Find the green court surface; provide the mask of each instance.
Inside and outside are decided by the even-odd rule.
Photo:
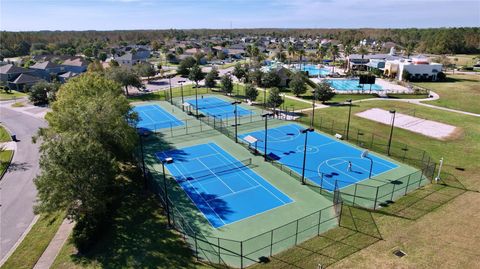
[[[378,208],[429,182],[419,170],[384,156],[381,157],[399,166],[391,170],[342,189],[335,194],[311,182],[301,186],[299,180],[300,176],[287,167],[278,163],[264,161],[263,157],[244,144],[234,142],[235,134],[234,119],[219,120],[215,121],[207,116],[201,116],[199,120],[180,109],[182,102],[175,98],[176,106],[164,101],[147,103],[158,105],[186,124],[164,129],[143,139],[146,166],[151,174],[149,185],[161,200],[165,196],[163,190],[164,183],[161,163],[155,158],[155,153],[202,144],[214,143],[238,160],[252,158],[252,165],[248,167],[294,201],[254,216],[215,229],[171,176],[167,177],[167,188],[171,206],[172,218],[176,228],[182,231],[186,240],[198,256],[209,262],[229,265],[235,267],[242,267],[258,262],[262,258],[280,252],[338,225],[338,207],[333,205],[333,200],[339,201],[339,197],[347,203],[369,208]],[[264,129],[264,122],[261,117],[262,111],[258,109],[251,116],[238,118],[238,135]],[[268,119],[268,128],[273,128],[293,123],[277,119]],[[245,109],[253,110],[251,106],[240,104]],[[215,95],[226,100],[234,100],[224,96]]]
[[[146,165],[152,175],[152,180],[159,196],[163,198],[163,177],[161,164],[155,156],[155,153],[173,149],[214,142],[235,158],[240,160],[252,158],[251,169],[294,201],[265,212],[219,228],[214,228],[202,214],[172,177],[167,179],[167,189],[173,208],[172,221],[176,222],[176,227],[187,233],[186,239],[201,257],[208,261],[237,267],[244,266],[258,262],[260,257],[274,254],[284,250],[336,226],[338,221],[331,199],[322,196],[306,188],[286,174],[263,160],[262,156],[254,156],[243,146],[235,143],[229,138],[207,125],[188,115],[178,108],[172,106],[167,102],[154,102],[166,111],[187,123],[149,136],[143,140]]]

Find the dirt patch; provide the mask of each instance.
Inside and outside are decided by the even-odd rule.
[[[394,126],[440,140],[452,140],[463,136],[463,129],[455,126],[412,116],[396,112],[395,117]],[[389,125],[392,123],[393,115],[389,111],[377,108],[373,108],[355,114],[357,116],[378,122]]]

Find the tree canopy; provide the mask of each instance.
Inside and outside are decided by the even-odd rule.
[[[233,83],[231,78],[228,74],[224,74],[226,75],[222,76],[221,81],[222,86],[221,87],[223,92],[227,94],[230,94],[233,90]]]
[[[39,201],[36,207],[37,212],[53,212],[59,210],[65,210],[69,218],[77,222],[73,234],[73,240],[78,249],[82,252],[86,251],[93,243],[107,222],[115,193],[114,189],[119,171],[120,162],[129,159],[137,141],[136,130],[131,126],[136,124],[136,115],[131,113],[131,107],[122,92],[121,85],[98,74],[93,73],[84,75],[72,79],[62,86],[52,107],[52,111],[47,114],[48,128],[41,128],[36,138],[42,138],[43,142],[40,148],[41,156],[40,161],[41,173],[34,179],[38,192]]]

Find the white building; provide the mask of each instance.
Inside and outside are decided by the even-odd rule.
[[[442,64],[436,63],[430,63],[429,59],[423,55],[419,55],[411,58],[412,59],[403,59],[387,60],[385,64],[384,75],[402,80],[405,72],[407,71],[410,75],[410,80],[435,81],[437,80],[437,74],[442,71]]]

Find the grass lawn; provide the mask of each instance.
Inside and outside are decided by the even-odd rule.
[[[11,137],[10,135],[4,127],[0,125],[0,142],[6,142],[11,141]]]
[[[462,187],[437,184],[428,185],[375,212],[343,206],[341,226],[271,258],[269,263],[253,267],[256,268],[316,268],[317,264],[329,265],[333,268],[479,268],[480,242],[477,235],[480,228],[480,217],[475,206],[470,206],[480,203],[480,196],[476,190],[480,190],[480,168],[476,156],[480,156],[480,126],[477,118],[401,102],[369,101],[356,104],[352,107],[352,114],[374,107],[404,111],[415,109],[417,116],[458,126],[464,128],[464,134],[459,139],[451,141],[438,141],[401,129],[394,129],[394,140],[403,142],[415,147],[427,150],[435,160],[445,157],[444,171],[452,173],[458,177],[466,188],[475,191],[467,191]],[[351,123],[352,127],[388,136],[389,126],[353,116]],[[346,123],[348,107],[331,107],[324,109],[318,109],[316,115],[320,115],[325,120],[334,120],[342,123]],[[404,250],[408,255],[400,259],[391,253],[398,248]],[[454,167],[463,167],[465,171],[459,171]]]
[[[54,236],[63,220],[64,213],[59,213],[46,216],[48,215],[42,215],[32,228],[31,230],[18,247],[2,267],[2,269],[23,269],[21,268],[29,269],[33,267],[40,257]]]
[[[16,98],[19,98],[27,96],[25,93],[20,92],[16,91],[12,91],[8,93],[7,94],[4,90],[0,91],[0,100],[8,100]]]
[[[10,162],[14,152],[11,150],[0,151],[0,180],[3,175],[4,172],[8,166]]]
[[[293,109],[295,110],[309,108],[312,106],[311,103],[304,102],[292,99],[286,98],[285,99],[285,109],[291,110]],[[236,93],[238,88],[239,95],[242,96],[239,98],[244,98],[245,94],[245,88],[243,85],[239,84],[235,84],[235,85],[233,93]],[[256,100],[257,103],[262,104],[263,104],[264,98],[264,93],[263,88],[258,88],[258,92],[259,94]],[[266,97],[268,101],[269,94],[269,90],[271,89],[267,89]],[[284,104],[283,104],[279,107],[283,109]],[[283,93],[287,93],[288,96],[288,92],[280,92]]]
[[[455,64],[458,66],[474,66],[472,65],[476,62],[472,59],[479,56],[480,55],[458,54],[456,55],[451,55],[447,56],[453,64]],[[456,63],[454,60],[456,57],[458,60]]]
[[[127,179],[123,188],[125,192],[120,205],[110,229],[99,240],[90,253],[83,255],[77,254],[76,249],[70,241],[64,245],[51,268],[171,268],[200,268],[204,266],[195,261],[192,252],[175,231],[166,229],[166,219],[159,204],[154,196],[145,192],[142,186]],[[141,174],[133,173],[128,177],[141,179]]]
[[[441,96],[439,100],[425,102],[425,103],[474,113],[480,113],[480,107],[479,103],[480,97],[480,75],[447,75],[447,82],[429,82],[415,83],[413,84],[432,90]]]

